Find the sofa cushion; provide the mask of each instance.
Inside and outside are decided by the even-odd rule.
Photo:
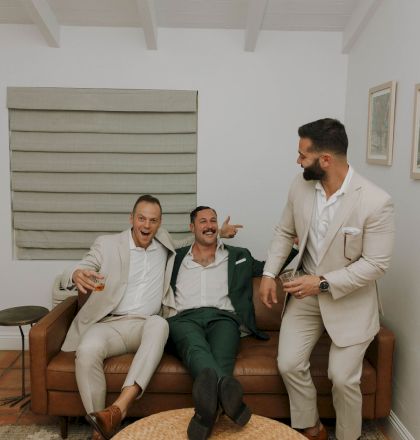
[[[278,372],[277,363],[278,332],[269,332],[270,339],[266,341],[258,340],[250,336],[241,339],[240,346],[235,367],[234,374],[242,384],[246,394],[286,394],[286,390]],[[165,353],[147,389],[147,393],[191,393],[192,379],[183,365],[175,356]],[[49,362],[47,373],[47,387],[52,390],[77,391],[77,385],[74,372],[74,352],[61,352]],[[318,394],[331,394],[331,383],[327,376],[328,353],[330,342],[328,335],[324,334],[316,346],[311,357],[311,372]],[[106,377],[108,391],[117,393],[120,391],[133,358],[133,354],[126,354],[109,358],[104,361],[104,369]],[[376,389],[376,372],[365,358],[363,365],[361,388],[363,394],[373,394]]]
[[[242,338],[240,348],[235,366],[234,374],[243,385],[245,393],[260,393],[275,394],[277,393],[286,394],[287,392],[278,372],[277,366],[278,332],[268,332],[270,339],[267,341],[260,341],[250,337]],[[331,390],[332,384],[327,376],[329,346],[331,341],[326,333],[323,334],[315,347],[310,360],[311,365],[310,369],[313,380],[319,394],[331,394]],[[364,358],[361,387],[363,394],[370,394],[376,392],[376,374],[375,370],[368,361]]]

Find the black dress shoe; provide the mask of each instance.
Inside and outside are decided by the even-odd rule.
[[[238,425],[243,426],[247,424],[251,417],[251,412],[248,406],[243,401],[243,390],[241,384],[233,377],[225,376],[220,379],[218,386],[218,392],[220,404],[226,415]]]
[[[209,368],[205,368],[196,378],[193,385],[192,395],[195,407],[195,413],[190,422],[187,431],[189,440],[206,440],[210,435],[218,414],[218,378],[215,371]]]

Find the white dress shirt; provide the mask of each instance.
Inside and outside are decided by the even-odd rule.
[[[207,266],[203,266],[193,260],[192,245],[182,261],[177,278],[175,299],[177,311],[180,312],[184,310],[205,307],[213,307],[224,310],[235,311],[228,295],[228,252],[224,247],[222,242],[218,241],[214,262]]]
[[[341,204],[342,197],[346,192],[353,174],[353,169],[350,165],[347,174],[340,188],[327,199],[325,191],[321,183],[317,182],[315,186],[316,192],[316,201],[312,216],[307,242],[302,261],[304,271],[309,274],[315,274],[319,261],[319,255],[324,243],[330,224]]]
[[[124,315],[131,314],[148,316],[153,315],[158,313],[160,309],[163,295],[164,277],[168,251],[161,243],[154,239],[146,249],[136,246],[131,234],[129,235],[130,257],[128,281],[126,290],[120,302],[111,314]]]

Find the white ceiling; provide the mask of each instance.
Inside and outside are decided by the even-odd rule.
[[[373,13],[380,0],[0,0],[0,24],[36,24],[50,45],[59,47],[59,34],[60,26],[91,26],[140,27],[144,30],[147,47],[151,49],[157,49],[157,35],[159,27],[180,28],[233,29],[243,29],[245,33],[245,50],[255,50],[259,30],[316,31],[344,31],[352,25],[357,27]]]

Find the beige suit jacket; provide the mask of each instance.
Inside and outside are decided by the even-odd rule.
[[[72,283],[71,277],[75,269],[89,269],[101,272],[106,275],[106,283],[105,288],[102,292],[91,295],[72,322],[62,347],[62,351],[73,351],[77,349],[82,336],[90,326],[107,316],[119,303],[126,289],[128,279],[130,258],[129,251],[129,235],[132,231],[129,229],[118,234],[99,236],[81,262],[65,271],[61,279],[61,286],[66,287]],[[174,296],[170,285],[170,281],[175,257],[174,243],[166,230],[160,227],[155,237],[168,251],[168,256],[166,264],[161,314],[165,318],[171,316],[176,313]],[[191,243],[191,239],[177,243],[178,247]]]
[[[325,327],[336,346],[344,347],[361,343],[373,337],[379,330],[379,309],[376,280],[383,275],[389,265],[394,241],[394,218],[393,205],[389,194],[354,172],[347,191],[343,196],[341,204],[330,225],[323,247],[320,252],[316,275],[323,275],[330,284],[330,293],[319,293],[319,305]],[[300,174],[294,181],[290,189],[287,203],[280,222],[276,227],[264,270],[277,274],[290,251],[295,235],[299,238],[298,268],[304,254],[316,198],[315,181],[305,181]]]

